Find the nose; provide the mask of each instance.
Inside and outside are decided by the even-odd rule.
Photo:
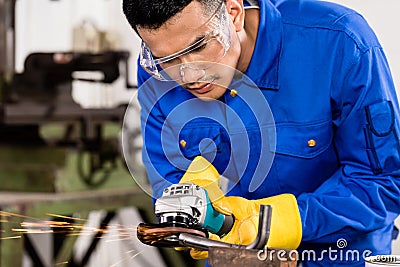
[[[181,79],[183,83],[193,83],[198,81],[205,76],[205,70],[203,69],[199,69],[194,67],[189,64],[182,64],[180,67],[180,73]]]

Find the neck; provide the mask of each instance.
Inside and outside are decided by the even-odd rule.
[[[243,30],[238,33],[239,38],[241,46],[241,52],[238,63],[237,68],[239,71],[244,72],[246,71],[248,67],[252,57],[257,37],[259,22],[259,9],[249,9],[245,11],[245,21]]]

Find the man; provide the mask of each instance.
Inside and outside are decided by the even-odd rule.
[[[200,155],[206,158],[230,181],[226,197],[213,202],[213,206],[221,212],[234,215],[236,224],[227,236],[220,237],[222,241],[246,244],[254,238],[256,226],[255,216],[260,204],[271,204],[273,208],[271,236],[267,247],[297,248],[301,239],[299,250],[303,266],[364,266],[363,256],[390,253],[394,219],[400,214],[400,176],[399,113],[397,98],[386,58],[376,37],[363,18],[352,10],[332,3],[308,0],[263,0],[255,1],[223,0],[123,0],[124,13],[132,27],[143,40],[138,70],[139,98],[142,109],[141,121],[144,144],[143,156],[155,198],[160,197],[162,190],[171,183],[179,182],[191,160]],[[192,256],[199,258],[207,255],[193,249]]]

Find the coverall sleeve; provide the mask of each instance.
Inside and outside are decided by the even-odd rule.
[[[303,241],[322,242],[335,242],[340,238],[345,238],[349,241],[357,237],[357,235],[392,225],[393,221],[400,212],[400,161],[399,130],[399,112],[396,94],[387,61],[381,47],[375,46],[359,52],[354,58],[353,62],[344,75],[336,78],[342,81],[336,89],[332,89],[331,98],[333,113],[334,137],[333,141],[341,167],[314,192],[299,194],[298,203],[303,225]]]

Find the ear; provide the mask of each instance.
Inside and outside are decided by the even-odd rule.
[[[243,30],[244,26],[244,20],[245,14],[244,10],[243,1],[241,0],[226,0],[226,5],[228,13],[232,19],[234,25],[237,32]]]

